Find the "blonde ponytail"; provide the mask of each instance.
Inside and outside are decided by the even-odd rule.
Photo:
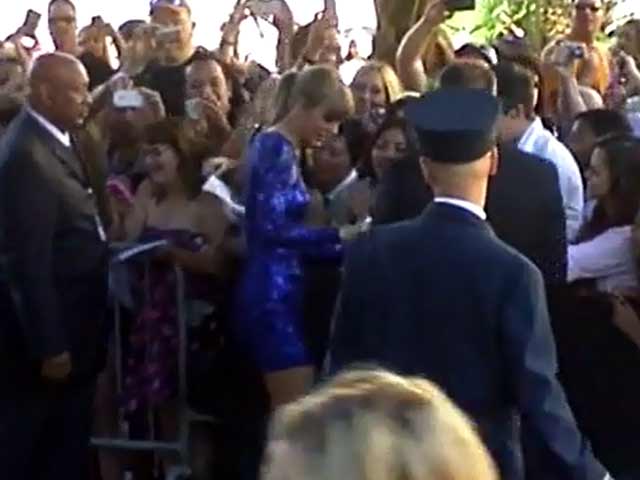
[[[278,123],[284,119],[291,109],[293,93],[300,74],[296,71],[290,71],[282,76],[279,82],[274,101],[275,105],[274,109],[275,115],[274,120],[274,124]]]
[[[289,72],[282,77],[275,99],[275,123],[281,122],[296,106],[300,106],[304,109],[313,109],[326,104],[330,117],[345,119],[353,113],[353,101],[349,89],[343,84],[337,71],[331,67],[323,66],[314,66],[299,72]]]

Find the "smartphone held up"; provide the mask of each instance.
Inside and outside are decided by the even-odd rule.
[[[449,12],[466,11],[476,10],[476,0],[445,0],[446,7]]]
[[[133,89],[124,89],[115,91],[113,97],[113,104],[115,108],[122,109],[137,109],[141,108],[144,104],[144,98],[141,93],[137,90]]]
[[[28,50],[34,49],[38,45],[36,34],[42,15],[34,10],[30,9],[27,13],[23,24],[17,33],[20,35],[20,43],[22,47]]]
[[[201,99],[196,98],[186,100],[185,105],[185,111],[189,119],[196,121],[203,119],[204,112],[203,105]]]
[[[181,31],[180,27],[170,27],[168,28],[163,28],[155,30],[155,38],[157,42],[164,44],[176,43],[179,42],[180,38]]]

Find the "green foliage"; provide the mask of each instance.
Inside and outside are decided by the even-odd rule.
[[[486,0],[479,6],[478,23],[472,30],[472,34],[480,38],[485,42],[491,42],[496,38],[504,34],[509,33],[511,28],[516,27],[525,29],[534,19],[539,4],[539,0]]]
[[[531,43],[537,50],[541,50],[548,42],[559,35],[566,33],[570,27],[571,7],[573,0],[478,0],[478,6],[476,11],[457,15],[446,24],[451,33],[463,30],[469,32],[475,40],[481,43],[490,43],[498,37],[507,33],[520,30],[526,33]],[[609,13],[620,0],[604,0],[606,12]]]

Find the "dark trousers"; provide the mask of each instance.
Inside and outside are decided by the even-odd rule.
[[[13,480],[87,480],[89,476],[89,440],[91,429],[92,410],[95,388],[94,383],[77,386],[41,386],[30,388],[22,388],[5,383],[0,389],[0,477]]]

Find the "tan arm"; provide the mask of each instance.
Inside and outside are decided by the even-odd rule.
[[[396,65],[399,77],[404,85],[405,89],[421,92],[426,89],[428,81],[428,76],[424,67],[423,60],[428,44],[428,40],[430,35],[440,24],[444,22],[446,14],[446,8],[444,0],[431,0],[426,6],[424,14],[412,28],[407,33],[402,40],[399,47],[396,58]]]

